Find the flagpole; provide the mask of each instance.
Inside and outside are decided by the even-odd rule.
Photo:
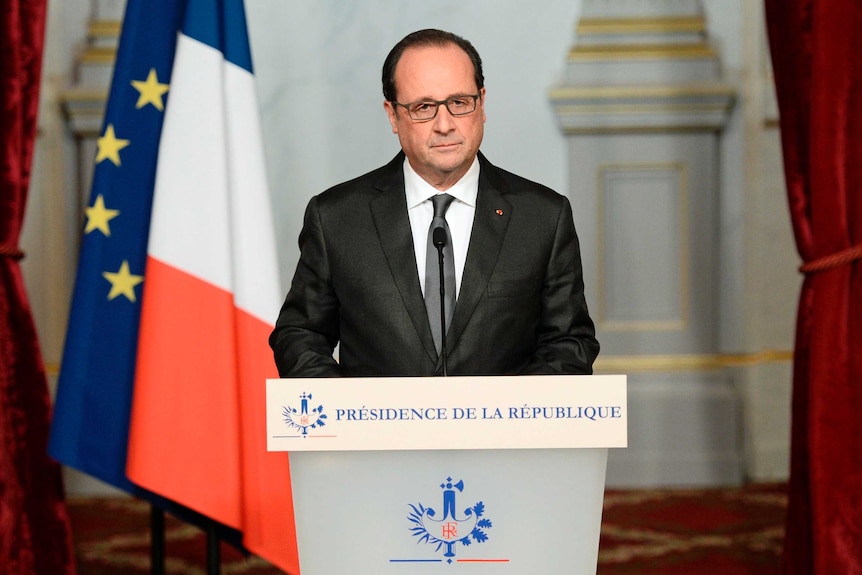
[[[220,542],[215,521],[209,521],[206,528],[207,548],[207,575],[220,575]]]
[[[151,575],[165,575],[165,522],[164,511],[156,505],[150,504],[150,527],[151,549]]]

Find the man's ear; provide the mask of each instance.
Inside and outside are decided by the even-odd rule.
[[[397,126],[397,110],[395,105],[388,101],[384,101],[384,109],[385,109],[392,128],[392,132],[396,134],[398,133]]]

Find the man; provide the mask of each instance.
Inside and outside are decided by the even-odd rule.
[[[384,109],[403,149],[388,165],[332,188],[309,201],[300,238],[301,257],[270,341],[281,377],[388,376],[422,376],[451,375],[590,374],[599,347],[584,297],[579,247],[568,199],[545,187],[494,167],[479,152],[485,121],[485,90],[481,59],[472,45],[458,36],[437,29],[411,33],[392,49],[383,66]],[[333,350],[339,342],[339,363],[333,359]]]

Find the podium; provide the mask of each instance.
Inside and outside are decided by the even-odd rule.
[[[592,575],[596,572],[607,454],[607,449],[627,446],[626,378],[615,376],[553,376],[327,379],[275,379],[267,381],[267,450],[289,452],[301,575],[355,574],[386,575],[425,574]]]

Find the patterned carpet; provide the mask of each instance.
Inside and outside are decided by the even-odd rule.
[[[751,485],[740,489],[659,490],[610,490],[606,493],[600,547],[598,575],[638,574],[643,575],[769,575],[778,573],[786,500],[784,484]],[[149,573],[149,505],[129,498],[78,498],[69,501],[79,575],[144,575]],[[198,528],[185,525],[169,516],[166,520],[166,570],[168,574],[205,575],[206,548],[204,535]],[[281,571],[259,558],[244,557],[230,546],[222,544],[222,575],[281,575]]]
[[[780,556],[783,541],[786,498],[785,485],[757,485],[741,489],[608,491],[605,495],[598,575],[634,574],[645,575],[697,574],[702,575],[769,575],[778,573]]]

